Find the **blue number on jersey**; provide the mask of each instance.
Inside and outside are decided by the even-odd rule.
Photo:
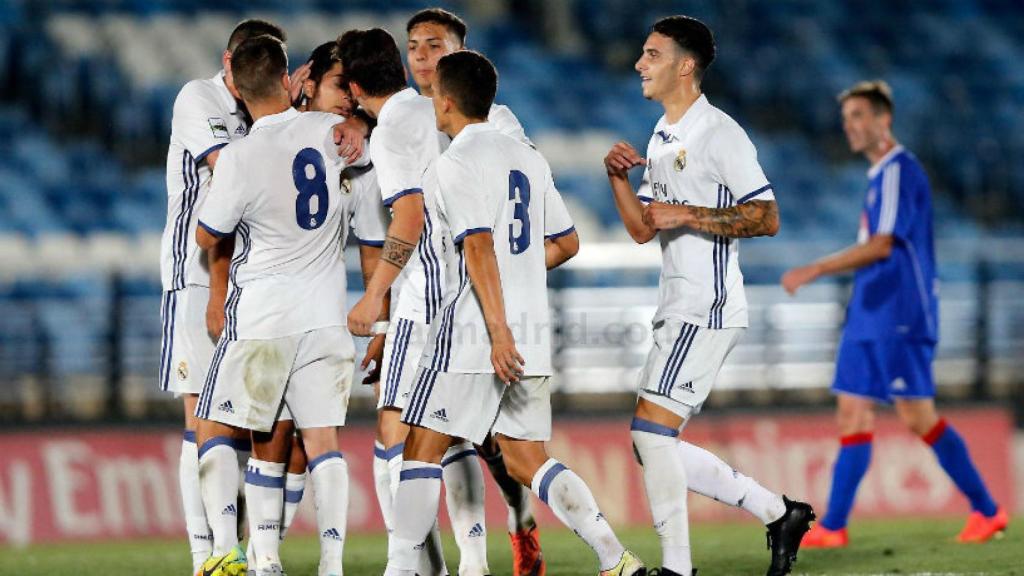
[[[329,195],[326,180],[326,172],[324,160],[320,152],[312,148],[303,148],[296,156],[293,161],[292,171],[294,184],[299,193],[296,199],[296,221],[301,228],[308,230],[313,230],[321,226],[326,219],[329,205]],[[314,196],[316,200],[316,211],[311,213],[311,200]],[[313,169],[312,178],[308,174],[308,169],[311,165]]]
[[[517,170],[511,170],[509,176],[509,200],[514,202],[513,218],[520,223],[520,233],[516,236],[514,223],[509,223],[509,241],[511,254],[519,254],[524,252],[530,247],[530,218],[529,214],[530,194],[530,182],[525,174]]]

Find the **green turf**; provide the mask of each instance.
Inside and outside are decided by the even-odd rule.
[[[1010,531],[1004,539],[983,545],[958,545],[951,540],[963,520],[929,520],[862,521],[851,525],[852,547],[836,551],[807,551],[802,553],[794,574],[991,574],[1024,576],[1024,536]],[[24,550],[0,550],[0,575],[117,576],[135,574],[150,576],[187,576],[189,569],[186,547],[184,541],[155,541],[34,546]],[[693,560],[703,576],[763,574],[767,565],[764,531],[752,523],[736,524],[698,524],[692,527]],[[570,533],[550,527],[542,532],[542,542],[551,575],[594,575],[597,571],[593,554]],[[349,576],[378,575],[383,571],[386,543],[384,537],[372,535],[351,535],[346,546],[346,572]],[[289,576],[315,575],[318,552],[316,539],[296,536],[284,544],[283,557]],[[653,566],[659,558],[658,542],[650,528],[620,531],[623,542]],[[503,533],[490,534],[490,563],[495,576],[510,574],[510,551]],[[456,566],[456,550],[450,538],[445,542],[451,567]]]

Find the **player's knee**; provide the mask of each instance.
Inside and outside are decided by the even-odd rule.
[[[841,435],[847,435],[872,431],[874,427],[874,411],[870,405],[859,403],[841,403],[837,412],[837,425]]]
[[[899,417],[912,432],[920,436],[925,434],[931,430],[940,419],[932,403],[916,403],[896,402],[896,410]]]

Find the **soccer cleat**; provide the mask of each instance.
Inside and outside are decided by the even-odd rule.
[[[802,502],[792,501],[783,496],[786,511],[782,517],[767,525],[767,544],[771,552],[771,563],[766,576],[782,576],[789,573],[797,558],[797,554],[804,534],[809,530],[811,522],[817,517],[810,505]]]
[[[811,548],[820,549],[846,547],[849,542],[847,529],[845,527],[837,530],[830,530],[819,524],[815,524],[804,536],[801,542],[801,547],[805,549]]]
[[[642,561],[630,551],[626,550],[623,553],[618,564],[611,569],[599,572],[599,576],[646,576],[647,572],[646,568]]]
[[[509,534],[513,553],[513,576],[546,576],[546,566],[541,549],[536,525],[528,530],[522,530]]]
[[[994,538],[1001,538],[1007,527],[1009,518],[1004,508],[999,508],[996,514],[990,518],[976,511],[971,513],[964,527],[957,537],[957,541],[963,543],[982,543]]]
[[[255,571],[255,576],[286,576],[282,566],[279,564],[274,564],[269,566],[260,568]]]
[[[212,556],[204,562],[199,571],[197,571],[196,576],[246,576],[247,572],[247,560],[243,549],[237,544],[234,548],[226,554],[221,556]]]

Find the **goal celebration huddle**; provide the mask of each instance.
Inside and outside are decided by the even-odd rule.
[[[883,82],[861,83],[839,96],[849,148],[872,162],[858,245],[785,274],[781,283],[791,293],[822,275],[857,271],[834,383],[841,439],[827,511],[821,520],[802,495],[777,493],[686,438],[685,425],[700,413],[722,368],[749,324],[738,240],[776,234],[781,226],[775,191],[744,128],[712,103],[701,85],[717,54],[713,32],[692,16],[660,18],[636,45],[642,96],[664,107],[643,155],[625,141],[615,144],[603,160],[611,193],[627,234],[637,243],[659,242],[662,258],[652,346],[640,373],[631,421],[621,420],[622,434],[630,434],[643,482],[628,489],[644,493],[662,557],[643,559],[624,547],[583,478],[546,450],[552,431],[552,325],[546,275],[576,256],[582,242],[548,164],[510,108],[496,102],[500,73],[486,56],[467,47],[468,27],[459,16],[435,7],[412,15],[401,39],[380,28],[347,30],[319,45],[302,65],[289,69],[286,30],[267,20],[245,19],[228,36],[220,73],[185,84],[175,101],[167,163],[168,216],[162,244],[161,388],[182,399],[185,416],[179,479],[195,575],[284,575],[280,549],[302,498],[312,498],[320,547],[319,576],[343,575],[349,493],[348,457],[338,449],[353,386],[374,386],[378,422],[372,467],[377,502],[388,532],[387,576],[489,575],[483,479],[489,473],[503,493],[515,576],[543,576],[548,570],[532,506],[544,505],[593,552],[594,572],[611,576],[689,576],[698,572],[692,560],[687,500],[690,490],[746,512],[768,532],[763,567],[769,576],[790,573],[801,548],[853,546],[845,529],[858,485],[870,461],[874,404],[893,404],[907,427],[925,441],[973,510],[958,540],[983,543],[1006,529],[1008,514],[991,496],[956,428],[936,413],[932,375],[938,310],[928,182],[921,166],[892,136],[892,94]],[[437,520],[443,485],[459,566],[446,566]],[[347,303],[346,258],[358,255],[364,296]],[[369,338],[365,357],[357,357],[353,336]],[[369,375],[355,383],[356,364]],[[636,189],[628,175],[643,172]]]

